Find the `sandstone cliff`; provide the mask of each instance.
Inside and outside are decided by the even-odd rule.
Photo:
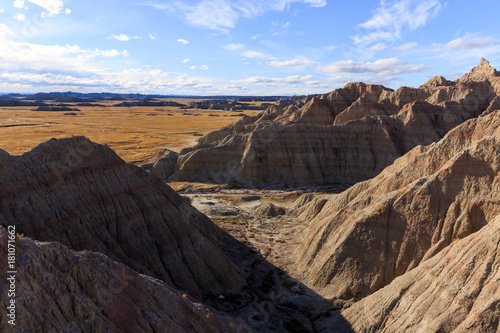
[[[222,249],[226,235],[205,216],[191,206],[158,178],[138,167],[127,164],[106,146],[93,143],[81,136],[66,139],[51,140],[18,157],[12,156],[0,150],[0,225],[16,225],[17,231],[35,239],[43,241],[57,241],[73,250],[88,250],[102,253],[114,260],[125,264],[136,271],[162,280],[172,286],[180,289],[199,299],[218,301],[217,295],[236,293],[245,285],[239,270]]]
[[[288,186],[339,183],[353,183],[372,178],[399,157],[418,145],[426,145],[441,139],[451,129],[469,119],[477,117],[497,103],[496,98],[497,73],[484,59],[480,65],[454,83],[443,78],[435,78],[419,88],[402,87],[394,91],[383,86],[360,83],[351,83],[330,93],[313,97],[300,108],[293,106],[282,108],[278,105],[272,106],[256,117],[244,117],[234,124],[201,138],[197,146],[183,151],[178,160],[178,168],[171,179],[180,180],[224,182],[232,181],[251,186],[262,186],[276,184]]]
[[[500,193],[498,189],[500,185],[500,110],[484,116],[467,121],[451,131],[441,140],[426,147],[418,146],[399,159],[373,179],[357,184],[341,194],[334,195],[326,202],[319,206],[311,202],[302,214],[313,219],[310,226],[299,237],[301,241],[293,260],[299,277],[322,295],[336,301],[341,306],[349,306],[354,301],[371,294],[388,285],[398,277],[418,269],[418,273],[410,274],[427,274],[430,266],[425,262],[443,251],[439,260],[444,260],[442,265],[453,265],[447,259],[448,248],[453,243],[474,239],[497,228],[488,224],[498,224]],[[481,253],[471,253],[460,264],[466,265],[467,261]],[[487,274],[498,275],[498,264]],[[485,256],[485,265],[491,265]],[[452,309],[442,308],[448,314]],[[487,277],[480,276],[482,282]]]
[[[498,332],[500,312],[500,258],[498,249],[500,245],[500,214],[497,217],[476,233],[462,239],[446,247],[438,254],[407,273],[397,278],[384,288],[358,302],[351,307],[335,315],[333,319],[328,319],[318,325],[320,332],[329,332],[333,328],[338,331],[375,332]]]

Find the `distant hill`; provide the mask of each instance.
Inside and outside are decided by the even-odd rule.
[[[125,94],[106,92],[82,93],[67,91],[69,92],[55,92],[45,93],[41,92],[33,94],[17,94],[15,93],[0,95],[0,99],[15,99],[38,100],[56,100],[60,102],[80,102],[84,101],[88,102],[92,100],[142,100],[164,98],[178,98],[201,99],[236,100],[244,102],[276,101],[290,96],[243,96],[233,95],[211,96],[189,95],[173,95],[151,94],[141,94],[135,93]]]

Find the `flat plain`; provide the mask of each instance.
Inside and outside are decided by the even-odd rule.
[[[182,109],[178,107],[111,107],[115,102],[99,102],[99,104],[109,104],[105,107],[87,106],[74,106],[80,111],[66,112],[42,111],[33,111],[36,107],[0,107],[0,148],[14,155],[19,155],[52,138],[61,138],[82,135],[97,143],[106,144],[128,163],[140,164],[145,162],[159,150],[166,148],[178,152],[183,148],[193,146],[199,137],[236,121],[244,114],[249,115],[256,115],[261,111],[251,111],[237,112],[218,110]],[[184,99],[174,99],[180,103],[187,103],[192,100]]]

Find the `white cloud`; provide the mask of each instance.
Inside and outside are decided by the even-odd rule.
[[[279,61],[272,61],[268,62],[268,65],[278,67],[283,67],[302,66],[315,66],[318,64],[315,62],[311,61],[307,59],[293,59],[295,60]]]
[[[39,71],[65,71],[92,72],[98,70],[89,60],[95,57],[103,56],[101,57],[127,56],[129,51],[107,50],[101,50],[97,49],[89,50],[80,48],[78,45],[46,45],[23,42],[18,42],[14,33],[5,24],[0,24],[0,55],[0,70],[13,71],[21,69]]]
[[[53,16],[59,14],[63,8],[64,6],[63,2],[60,0],[26,0],[29,2],[39,6],[40,7],[47,11],[49,16]]]
[[[233,84],[231,85],[225,85],[224,88],[225,91],[245,91],[249,90],[248,88]]]
[[[363,33],[359,33],[351,37],[355,43],[365,43],[374,42],[382,40],[391,41],[401,39],[401,34],[404,29],[414,30],[424,26],[433,18],[438,14],[442,7],[439,0],[400,0],[390,3],[386,0],[382,0],[379,7],[371,18],[357,27],[367,30]]]
[[[191,60],[188,58],[184,58],[186,59],[183,59],[182,63],[189,63]]]
[[[14,18],[19,21],[23,21],[27,18],[26,17],[24,14],[20,13],[19,13],[15,15]]]
[[[231,3],[225,0],[206,0],[200,2],[189,10],[185,15],[187,21],[193,25],[215,30],[220,30],[225,31],[229,28],[233,28],[240,15],[238,13],[233,7]]]
[[[275,0],[271,1],[267,0],[202,0],[193,5],[189,5],[181,2],[175,2],[159,4],[149,4],[147,5],[157,9],[166,11],[169,15],[182,15],[187,22],[193,25],[208,29],[226,32],[235,26],[240,18],[253,18],[261,15],[269,11],[283,11],[289,8],[294,3],[302,3],[307,4],[313,7],[322,7],[327,4],[327,0]]]
[[[308,75],[304,76],[294,75],[296,76],[291,76],[283,78],[259,77],[253,77],[245,79],[233,81],[233,82],[242,84],[246,85],[269,86],[277,86],[300,85],[317,85],[321,82],[315,79],[313,75]]]
[[[190,66],[189,69],[192,70],[197,70],[195,69],[202,70],[208,70],[209,68],[210,67],[206,65],[198,66],[192,65],[194,66]]]
[[[96,56],[111,57],[122,56],[126,57],[130,54],[129,53],[127,50],[124,50],[120,51],[115,49],[109,50],[102,50],[96,49],[93,51],[87,53],[91,53],[91,54]],[[86,52],[88,51],[84,51],[84,53]]]
[[[248,58],[267,59],[273,59],[274,57],[270,55],[262,53],[262,52],[250,50],[246,50],[248,51],[244,51],[241,53],[244,57]]]
[[[67,8],[65,9],[65,13],[69,15],[70,13],[71,15],[71,9]]]
[[[488,38],[481,38],[475,37],[471,35],[466,35],[451,41],[443,46],[443,48],[452,49],[458,49],[462,50],[469,49],[485,47],[500,44],[500,41]]]
[[[152,40],[157,40],[158,38],[156,34],[154,33],[149,33],[149,38]]]
[[[379,52],[385,50],[388,46],[386,44],[382,43],[378,43],[369,48],[369,50],[375,52]]]
[[[272,25],[276,27],[278,31],[272,33],[272,36],[277,36],[286,35],[291,24],[290,22],[282,23],[284,24],[273,22],[272,21]]]
[[[354,43],[359,44],[371,43],[379,40],[392,41],[396,40],[396,38],[393,32],[377,31],[378,32],[373,32],[361,35],[362,36],[358,35],[350,36]]]
[[[0,13],[2,13],[6,10],[4,8],[0,8]]]
[[[148,70],[133,68],[120,71],[113,71],[109,69],[109,57],[127,57],[128,51],[124,50],[117,50],[83,49],[77,45],[44,45],[17,41],[17,36],[4,24],[0,24],[0,77],[0,87],[5,91],[75,90],[126,91],[165,93],[174,93],[197,94],[212,88],[212,80],[203,78],[189,77],[184,74],[168,73],[158,69]],[[206,71],[209,66],[203,65],[199,68]]]
[[[189,41],[188,41],[184,39],[177,39],[177,43],[178,42],[184,45],[189,44]]]
[[[231,51],[238,51],[243,50],[246,46],[244,44],[238,43],[234,43],[236,44],[229,44],[222,47]]]
[[[115,35],[117,34],[112,34],[107,38],[110,39],[114,39],[120,41],[128,41],[132,39],[137,39],[140,37],[136,36],[129,36],[125,34],[121,34]]]
[[[24,8],[25,6],[25,1],[23,0],[15,0],[13,4],[14,7],[17,8]]]
[[[16,72],[12,72],[0,74],[0,86],[6,85],[10,86],[23,85],[32,87],[49,86],[54,90],[54,86],[67,87],[67,86],[78,87],[89,87],[94,90],[122,89],[127,91],[148,92],[165,92],[168,88],[171,91],[178,91],[178,89],[203,89],[210,88],[212,84],[211,80],[195,78],[189,78],[183,75],[175,76],[160,70],[146,70],[132,68],[118,72],[112,72],[80,77],[68,74],[55,74],[49,73],[43,74]]]
[[[356,62],[351,60],[347,61],[341,61],[332,63],[318,68],[319,72],[330,73],[346,74],[361,73],[370,73],[378,75],[395,75],[412,72],[420,72],[431,68],[431,66],[421,65],[413,65],[396,58],[391,58],[389,59],[381,59],[374,62]]]
[[[406,52],[412,49],[417,46],[418,46],[418,43],[416,42],[410,42],[405,44],[404,44],[400,46],[394,47],[392,48],[395,50],[403,52]]]

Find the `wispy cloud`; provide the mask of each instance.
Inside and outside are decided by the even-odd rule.
[[[489,38],[483,38],[471,35],[465,35],[465,36],[457,38],[444,45],[443,48],[452,49],[458,49],[462,50],[469,49],[478,48],[496,45],[500,44],[500,40],[497,40]]]
[[[19,13],[15,15],[14,18],[19,21],[23,21],[27,18],[26,17],[24,14],[20,13]]]
[[[197,26],[208,29],[226,32],[235,27],[240,18],[253,18],[261,15],[269,11],[285,11],[294,3],[302,3],[307,4],[313,7],[322,7],[327,4],[327,0],[279,0],[275,1],[263,0],[238,0],[234,1],[226,0],[202,0],[193,5],[188,5],[182,2],[160,3],[146,4],[157,9],[162,10],[172,15],[182,15],[188,23]]]
[[[407,52],[419,45],[418,44],[417,42],[410,42],[399,46],[393,47],[394,50],[403,52]]]
[[[291,67],[310,66],[314,66],[318,65],[318,63],[311,61],[307,59],[292,59],[294,60],[278,61],[271,61],[267,63],[268,65],[278,67]]]
[[[182,63],[189,63],[191,60],[188,58],[184,58],[186,59],[183,59]]]
[[[184,39],[177,39],[177,43],[178,42],[184,45],[189,44],[189,41],[188,41]]]
[[[319,72],[339,74],[350,74],[369,73],[379,75],[396,75],[413,72],[421,72],[432,68],[431,66],[421,65],[414,65],[396,58],[392,58],[388,59],[381,59],[374,62],[356,62],[351,60],[347,61],[341,61],[332,63],[318,68]]]
[[[60,13],[64,7],[63,1],[59,0],[27,0],[27,1],[36,5],[37,5],[42,8],[46,11],[48,16],[54,16]]]
[[[133,39],[137,39],[141,37],[135,36],[130,36],[125,34],[121,34],[115,35],[117,34],[112,34],[107,38],[110,39],[114,39],[120,41],[128,41]]]
[[[235,44],[230,44],[223,46],[223,48],[234,52],[242,50],[246,48],[247,47],[243,44],[239,43],[233,43]]]
[[[313,75],[309,75],[303,76],[296,75],[294,76],[290,76],[283,78],[259,77],[252,77],[245,79],[233,81],[233,82],[242,84],[247,85],[270,86],[277,86],[300,85],[317,85],[321,82],[317,80]]]
[[[369,48],[369,50],[375,52],[379,52],[384,50],[387,49],[388,46],[384,43],[377,43]]]
[[[433,59],[446,59],[447,63],[451,63],[462,68],[467,68],[475,63],[483,57],[487,59],[496,58],[500,55],[500,40],[489,36],[485,36],[479,33],[474,34],[466,34],[461,37],[452,40],[445,44],[434,43],[426,49],[431,54]]]
[[[194,65],[189,67],[191,70],[208,70],[209,68],[209,66],[205,65],[197,66]]]
[[[149,33],[149,38],[152,40],[157,40],[158,38],[156,34],[154,33]]]
[[[291,24],[289,21],[288,22],[282,23],[271,22],[273,23],[271,24],[275,27],[276,31],[272,33],[272,36],[279,36],[286,35]]]
[[[433,18],[437,16],[442,7],[440,0],[401,0],[393,2],[382,0],[379,7],[371,18],[357,27],[362,31],[351,37],[355,43],[370,43],[383,40],[388,41],[400,40],[404,29],[414,30],[424,26]]]
[[[111,57],[122,56],[126,57],[129,56],[129,51],[125,50],[120,51],[115,49],[109,50],[104,50],[96,49],[92,51],[84,51],[83,53],[91,54],[92,55],[96,56]]]
[[[274,58],[272,55],[266,54],[262,52],[251,50],[246,50],[248,51],[243,51],[241,54],[246,58],[253,58],[265,60],[274,59]]]
[[[250,58],[264,60],[274,60],[275,58],[274,56],[259,51],[253,50],[248,49],[246,45],[239,43],[232,43],[234,44],[230,44],[222,46],[222,48],[226,49],[233,52],[238,52],[242,56],[245,58]]]

